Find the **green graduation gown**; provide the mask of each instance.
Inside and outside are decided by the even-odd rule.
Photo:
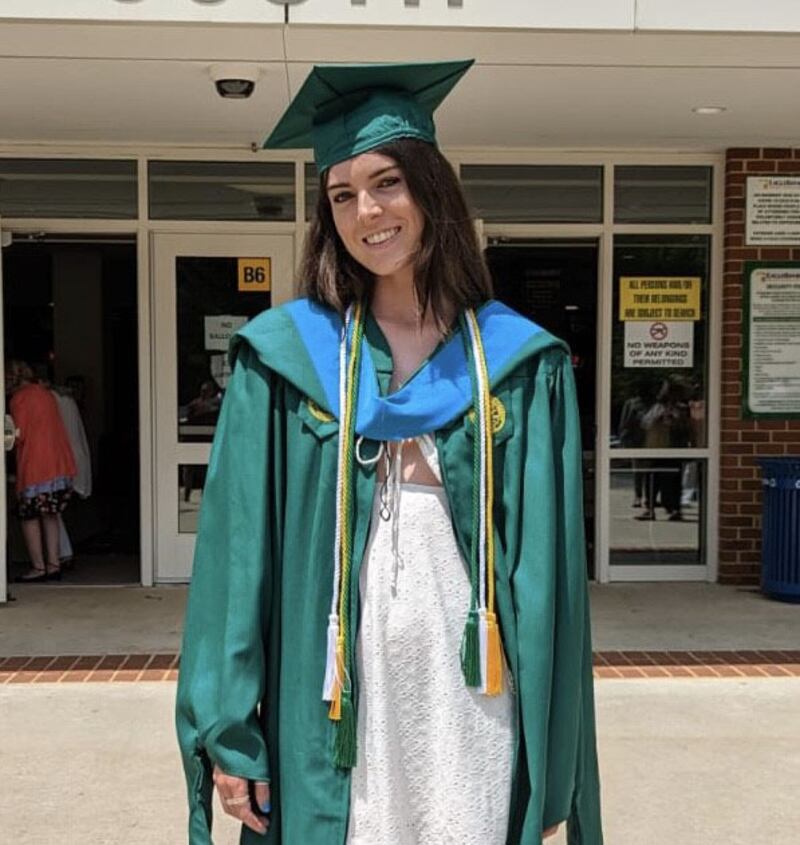
[[[212,772],[214,762],[227,774],[271,782],[272,822],[265,838],[243,827],[241,842],[280,845],[345,845],[349,810],[350,772],[333,767],[330,756],[334,730],[321,695],[332,581],[338,421],[307,347],[285,305],[263,313],[240,331],[231,345],[233,371],[220,415],[205,486],[184,635],[177,700],[177,729],[187,781],[190,845],[210,844]],[[515,682],[518,731],[508,837],[508,845],[540,845],[542,830],[567,819],[569,845],[602,844],[582,504],[581,448],[573,374],[567,347],[543,330],[538,330],[496,371],[491,390],[506,410],[501,427],[495,426],[496,594],[504,651]],[[468,561],[472,523],[472,424],[462,409],[436,432],[436,444],[455,531],[464,559]],[[356,466],[353,594],[354,619],[358,618],[358,569],[366,546],[376,477],[374,467]],[[388,346],[373,320],[367,321],[365,354],[369,354],[382,391],[386,392],[392,367]]]

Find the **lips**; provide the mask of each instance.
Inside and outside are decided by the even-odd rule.
[[[398,226],[372,233],[362,238],[363,242],[369,246],[379,246],[384,244],[393,239],[400,231],[401,227]]]

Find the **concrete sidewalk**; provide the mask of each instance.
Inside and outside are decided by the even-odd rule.
[[[800,678],[661,679],[597,680],[596,689],[607,845],[795,845],[800,827],[800,805],[795,798],[800,774]],[[174,682],[32,684],[0,684],[0,777],[7,788],[0,790],[0,841],[23,845],[176,845],[186,841],[184,788],[172,723]],[[591,586],[595,649],[599,651],[781,649],[796,651],[800,642],[800,607],[766,600],[756,590],[715,585],[662,583]],[[23,655],[176,653],[179,648],[186,594],[185,587],[117,588],[14,585],[15,602],[0,607],[0,656]],[[233,845],[239,840],[237,826],[218,812],[216,845]],[[563,831],[547,845],[566,843]]]
[[[771,601],[754,589],[701,583],[649,583],[633,584],[591,585],[594,649],[600,651],[619,650],[800,649],[800,606]],[[0,656],[175,652],[179,651],[186,595],[186,587],[79,587],[36,585],[12,585],[15,601],[0,606]]]
[[[619,845],[795,845],[800,827],[800,806],[796,796],[800,775],[800,679],[600,681],[596,686],[606,843]],[[0,840],[18,845],[174,845],[186,841],[184,788],[172,725],[173,683],[45,685],[0,686],[0,777],[7,788],[0,790]],[[233,845],[239,840],[236,825],[218,812],[216,822],[216,845]],[[547,843],[564,845],[564,833]]]

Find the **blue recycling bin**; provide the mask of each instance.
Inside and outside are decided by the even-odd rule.
[[[800,602],[800,456],[795,457],[765,458],[757,459],[762,471],[763,499],[762,534],[762,561],[761,586],[764,593],[776,599],[793,602]]]

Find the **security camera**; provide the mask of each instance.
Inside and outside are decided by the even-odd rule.
[[[209,69],[209,74],[220,97],[231,99],[245,99],[250,97],[261,74],[259,68],[253,65],[228,63],[212,65]]]

